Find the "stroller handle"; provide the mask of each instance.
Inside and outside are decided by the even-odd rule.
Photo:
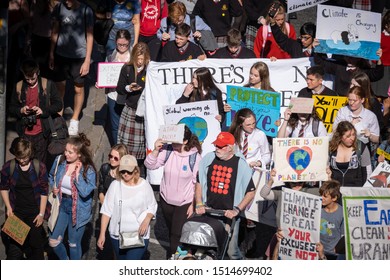
[[[209,208],[206,208],[205,210],[207,214],[211,215],[212,216],[223,217],[225,214],[225,210],[221,210]]]

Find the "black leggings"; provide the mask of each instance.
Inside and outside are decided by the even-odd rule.
[[[161,206],[164,217],[169,231],[170,243],[170,252],[169,250],[170,255],[175,253],[178,245],[180,245],[180,239],[183,226],[187,219],[187,209],[191,203],[186,204],[181,206],[177,206],[166,203],[162,197],[161,200]]]

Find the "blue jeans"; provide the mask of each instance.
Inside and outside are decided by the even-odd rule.
[[[72,199],[63,197],[61,202],[60,207],[59,213],[56,225],[53,231],[49,236],[49,243],[55,253],[60,260],[80,260],[82,255],[81,241],[85,230],[86,225],[82,226],[78,228],[72,225]],[[70,256],[68,257],[66,248],[64,244],[63,245],[63,240],[66,229],[68,229],[68,236],[69,250]]]
[[[116,258],[119,260],[142,260],[143,255],[144,255],[147,250],[149,242],[149,239],[144,239],[145,246],[144,247],[125,249],[119,249],[119,240],[111,237],[112,244],[115,254]]]
[[[239,247],[238,241],[239,233],[240,218],[237,218],[236,221],[233,231],[232,235],[228,248],[227,253],[231,260],[242,260],[243,258],[243,256]]]
[[[124,105],[117,104],[115,100],[114,100],[109,97],[107,97],[108,112],[111,126],[111,130],[112,144],[113,145],[117,144],[118,132],[119,123],[121,114],[124,107]]]

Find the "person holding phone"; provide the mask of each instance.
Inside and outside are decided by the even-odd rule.
[[[117,85],[117,94],[125,96],[125,107],[123,108],[119,122],[117,143],[122,143],[126,145],[129,153],[137,158],[139,166],[141,170],[141,177],[145,177],[145,172],[143,164],[146,155],[145,140],[145,136],[144,121],[143,117],[136,116],[137,105],[145,86],[146,70],[148,64],[150,60],[150,53],[147,44],[140,42],[134,46],[131,52],[131,57],[129,62],[124,64],[121,71]]]

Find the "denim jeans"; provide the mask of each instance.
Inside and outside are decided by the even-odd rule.
[[[240,218],[237,218],[236,221],[233,231],[231,239],[229,243],[228,249],[227,252],[228,255],[231,260],[242,260],[243,258],[243,256],[239,247],[238,240],[239,236],[239,232]]]
[[[50,233],[49,239],[49,243],[53,248],[53,250],[57,256],[61,260],[65,260],[69,259],[74,260],[80,260],[82,255],[81,241],[85,230],[86,225],[78,228],[72,225],[72,199],[63,197],[61,202],[59,214],[56,225],[52,233]],[[64,235],[67,228],[68,232],[69,256],[68,258],[66,247],[63,243]],[[59,244],[55,246],[51,244],[53,241],[53,239],[59,241]]]
[[[142,260],[143,256],[147,250],[149,242],[149,239],[144,239],[145,246],[144,247],[125,249],[119,249],[119,240],[111,237],[111,240],[112,244],[117,260]]]
[[[112,144],[113,145],[117,144],[118,132],[119,123],[121,114],[124,107],[124,105],[117,104],[115,100],[114,100],[109,97],[107,97],[108,112],[111,126],[111,130]]]

